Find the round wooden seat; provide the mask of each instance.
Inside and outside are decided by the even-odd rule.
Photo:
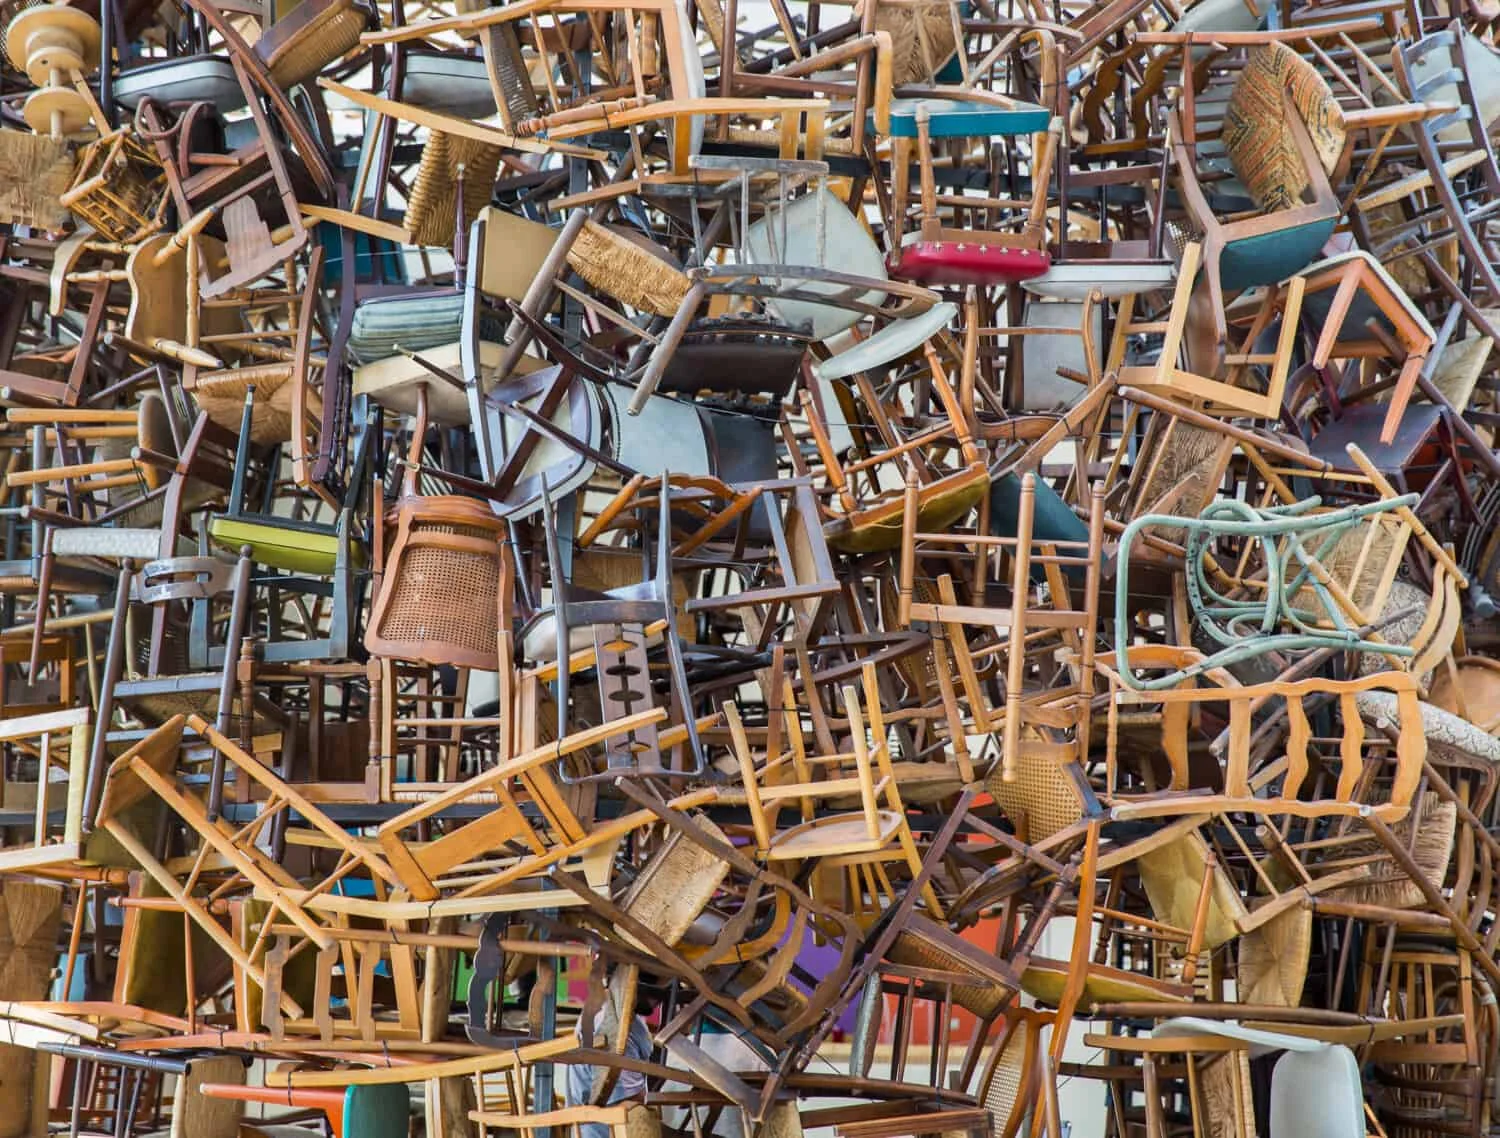
[[[98,22],[86,12],[62,5],[48,4],[24,10],[11,21],[6,31],[6,51],[13,64],[39,88],[26,100],[22,115],[35,133],[60,137],[77,133],[93,122],[88,98],[71,86],[73,75],[91,73],[97,66],[101,34]]]
[[[812,820],[779,832],[768,850],[767,857],[772,860],[794,860],[874,851],[885,847],[894,837],[901,824],[902,816],[892,811],[880,810],[876,815],[878,823],[876,836],[872,837],[864,814],[843,815]]]

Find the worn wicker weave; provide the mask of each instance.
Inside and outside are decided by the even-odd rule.
[[[963,973],[971,970],[962,958],[913,933],[902,933],[897,938],[888,956],[895,963],[953,973]],[[990,1018],[997,1014],[1014,993],[1000,984],[986,982],[973,985],[955,985],[951,993],[954,1003],[982,1019]]]
[[[982,1106],[990,1112],[992,1132],[997,1138],[1007,1130],[1010,1119],[1020,1102],[1029,1097],[1030,1088],[1025,1085],[1030,1074],[1030,1055],[1037,1047],[1037,1025],[1029,1018],[1020,1019],[1002,1040],[1002,1048],[982,1092]]]
[[[1312,926],[1312,911],[1306,908],[1294,906],[1248,932],[1238,942],[1237,992],[1241,1002],[1264,1005],[1292,1007],[1300,1005],[1308,971]]]
[[[728,864],[708,850],[677,832],[673,832],[642,870],[627,892],[620,906],[669,945],[677,944],[714,896],[728,872]],[[727,843],[729,839],[707,817],[699,817],[696,823],[713,837]],[[622,937],[628,941],[632,939],[622,932]]]
[[[898,84],[935,81],[937,75],[953,57],[957,43],[951,6],[946,3],[881,3],[877,0],[865,0],[875,4],[874,30],[890,32],[894,51],[892,65],[894,82]]]
[[[320,9],[284,43],[277,45],[265,54],[264,60],[272,78],[282,88],[291,88],[317,75],[330,63],[338,59],[356,46],[367,21],[367,14],[350,0],[339,0]]]
[[[501,157],[501,148],[490,144],[433,131],[425,145],[406,213],[406,224],[415,245],[449,246],[455,237],[458,169],[463,166],[464,224],[468,225],[489,202]]]
[[[631,307],[663,316],[674,316],[691,286],[685,274],[658,255],[622,234],[591,221],[586,223],[568,254],[568,263],[589,285]]]
[[[1075,784],[1059,766],[1046,757],[1027,756],[1023,752],[1014,763],[1015,778],[1011,781],[1003,780],[1001,767],[996,765],[986,781],[986,789],[1032,844],[1039,842],[1078,822],[1083,813],[1083,804]]]
[[[285,363],[269,363],[203,374],[199,376],[192,390],[197,406],[217,425],[238,433],[243,416],[246,390],[253,385],[257,391],[253,407],[251,438],[256,445],[267,445],[290,438],[292,422],[293,366]]]

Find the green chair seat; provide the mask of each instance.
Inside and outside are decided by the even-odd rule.
[[[1222,251],[1220,259],[1220,279],[1225,292],[1232,292],[1280,282],[1301,271],[1314,261],[1334,231],[1338,217],[1326,217],[1287,228],[1230,241]]]
[[[208,527],[209,537],[215,546],[230,552],[249,545],[253,562],[284,571],[315,576],[329,576],[334,573],[339,539],[335,532],[320,532],[280,526],[264,522],[220,515],[212,518]],[[356,562],[363,562],[360,547],[356,545],[352,548]]]

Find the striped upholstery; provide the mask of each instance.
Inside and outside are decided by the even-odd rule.
[[[1284,121],[1282,92],[1289,90],[1326,171],[1331,171],[1343,151],[1346,131],[1342,109],[1317,71],[1283,43],[1272,43],[1252,49],[1225,111],[1222,141],[1236,174],[1262,209],[1272,211],[1297,206],[1309,180],[1293,136]]]
[[[397,355],[396,346],[412,351],[420,351],[453,343],[460,339],[464,296],[457,292],[432,292],[373,298],[362,303],[355,310],[347,348],[357,364],[367,364]],[[481,338],[498,342],[503,338],[499,319],[481,315]]]

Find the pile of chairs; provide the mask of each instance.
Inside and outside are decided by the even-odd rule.
[[[836,1138],[1485,1135],[1500,1082],[1500,625],[1500,164],[1500,9],[1484,0],[637,0],[389,0],[175,0],[149,5],[3,0],[0,137],[0,1013],[0,1135],[481,1136]]]

